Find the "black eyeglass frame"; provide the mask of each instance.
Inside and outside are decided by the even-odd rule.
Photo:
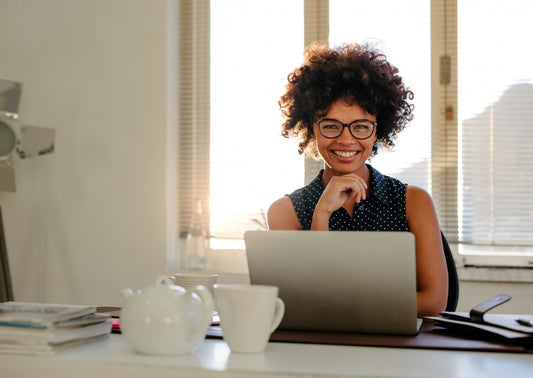
[[[338,120],[329,118],[325,118],[315,122],[317,124],[320,134],[324,137],[328,139],[334,139],[343,134],[344,128],[348,127],[349,131],[353,138],[360,140],[365,140],[369,138],[373,135],[375,130],[377,126],[377,122],[372,121],[367,119],[359,119],[352,122],[348,124],[343,123]],[[325,121],[333,121],[343,126],[340,132],[337,136],[327,136],[323,134],[320,124]],[[372,126],[372,130],[370,134],[366,137],[362,138],[355,136],[352,131],[351,126],[356,123],[360,123],[362,122],[369,122]]]

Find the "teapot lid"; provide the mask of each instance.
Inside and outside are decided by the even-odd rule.
[[[175,290],[180,292],[185,293],[185,289],[179,286],[175,285],[175,283],[172,277],[170,276],[161,276],[156,279],[156,280],[154,284],[151,288],[153,290],[170,290],[174,291]]]

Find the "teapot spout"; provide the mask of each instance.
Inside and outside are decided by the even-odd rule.
[[[129,289],[123,289],[121,292],[123,300],[125,301],[134,295],[132,290],[128,288]]]

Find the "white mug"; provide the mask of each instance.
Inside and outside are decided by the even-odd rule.
[[[205,272],[181,272],[173,275],[174,281],[177,286],[180,286],[186,289],[200,285],[205,286],[209,291],[214,298],[214,285],[218,278],[218,274],[209,273]]]
[[[258,353],[264,351],[271,334],[279,325],[283,317],[285,309],[284,303],[278,296],[278,290],[277,286],[235,284],[215,284],[215,296],[224,340],[227,342],[232,352],[241,353]]]

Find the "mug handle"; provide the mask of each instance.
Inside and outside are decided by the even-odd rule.
[[[212,295],[206,287],[202,285],[198,285],[193,287],[191,291],[191,296],[193,292],[200,296],[202,302],[204,306],[203,317],[201,325],[207,328],[212,322],[212,317],[214,309],[214,301]]]
[[[278,297],[277,299],[276,297],[276,303],[274,317],[270,333],[274,332],[281,322],[281,319],[282,321],[284,315],[285,307],[284,303],[282,299]]]

